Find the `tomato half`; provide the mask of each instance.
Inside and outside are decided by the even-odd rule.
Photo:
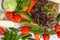
[[[22,34],[26,34],[25,35],[29,33],[30,31],[30,30],[29,26],[22,26],[21,30]]]
[[[14,22],[21,22],[22,20],[22,19],[21,15],[17,15],[19,14],[13,16],[15,17],[13,18]]]
[[[58,24],[57,24],[53,27],[55,27],[56,32],[60,31],[60,25]]]
[[[49,34],[44,34],[43,37],[44,40],[49,40],[50,38]]]
[[[3,35],[5,31],[4,30],[1,26],[0,28],[0,35]]]
[[[60,31],[58,32],[57,33],[57,37],[60,38]]]
[[[7,11],[6,14],[6,18],[10,20],[12,20],[14,15],[14,12],[11,12]]]

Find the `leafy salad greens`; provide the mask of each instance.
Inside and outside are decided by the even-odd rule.
[[[17,13],[21,13],[23,8],[26,6],[29,6],[30,2],[30,0],[16,0],[17,2],[17,6],[15,11],[13,12]]]
[[[19,39],[25,40],[28,39],[28,40],[33,40],[33,39],[31,39],[32,35],[30,34],[30,32],[34,33],[34,36],[35,36],[36,40],[40,40],[40,38],[39,35],[43,35],[43,37],[48,40],[50,36],[49,36],[49,33],[50,35],[53,35],[57,33],[57,31],[59,31],[60,28],[56,26],[60,26],[60,25],[57,24],[58,23],[56,18],[57,18],[57,16],[58,16],[58,18],[60,17],[60,16],[58,16],[57,12],[58,12],[58,4],[55,3],[49,2],[47,0],[14,0],[12,1],[12,0],[5,0],[2,2],[2,6],[5,11],[8,11],[6,12],[6,17],[9,20],[13,21],[13,22],[20,23],[21,24],[21,27],[17,29],[14,28],[9,28],[10,30],[6,30],[6,32],[5,32],[3,40],[19,40]],[[18,35],[18,32],[20,32],[21,31],[22,34]],[[59,18],[58,21],[60,20]],[[55,28],[54,30],[53,28]],[[57,24],[57,25],[56,25]]]

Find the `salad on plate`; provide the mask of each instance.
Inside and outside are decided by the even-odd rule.
[[[0,35],[2,35],[4,36],[0,38],[3,40],[40,40],[40,38],[43,38],[43,40],[50,40],[51,36],[50,38],[50,35],[54,35],[57,34],[57,37],[60,38],[60,23],[59,25],[60,19],[60,14],[58,14],[59,6],[59,5],[57,2],[56,4],[54,0],[54,2],[47,0],[2,0],[2,8],[4,11],[5,12],[0,12],[0,16],[1,14],[0,19]],[[31,37],[34,36],[34,38]],[[17,27],[16,25],[17,23]]]

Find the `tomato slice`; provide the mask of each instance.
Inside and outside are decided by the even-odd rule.
[[[0,35],[3,35],[5,31],[4,30],[1,26],[0,28]]]
[[[30,31],[30,30],[29,26],[22,26],[21,30],[22,34],[26,34],[25,35],[29,33]]]
[[[57,37],[60,38],[60,31],[57,32]]]
[[[53,27],[55,27],[56,32],[60,31],[60,25],[58,24],[57,24]]]
[[[19,14],[13,16],[15,17],[13,18],[14,22],[21,22],[22,20],[22,19],[21,15],[17,15]]]
[[[7,11],[6,14],[6,18],[10,20],[12,20],[14,15],[14,12],[11,12]]]
[[[49,34],[44,34],[43,37],[44,40],[49,40],[50,38]]]

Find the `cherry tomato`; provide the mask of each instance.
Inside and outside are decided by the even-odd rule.
[[[26,34],[25,35],[29,33],[30,31],[30,30],[29,26],[22,26],[21,30],[22,34]]]
[[[55,27],[56,32],[60,31],[60,25],[58,24],[57,24],[53,27]]]
[[[58,31],[57,34],[58,38],[60,38],[60,31]]]
[[[8,12],[10,11],[6,12],[6,18],[10,20],[12,20],[14,15],[14,13],[12,12]]]
[[[44,34],[43,37],[44,40],[49,40],[50,38],[49,34]]]
[[[1,26],[0,28],[0,35],[3,35],[5,31],[4,30]]]
[[[22,19],[21,15],[17,15],[19,14],[13,16],[15,17],[13,18],[14,22],[21,22],[22,20]]]

